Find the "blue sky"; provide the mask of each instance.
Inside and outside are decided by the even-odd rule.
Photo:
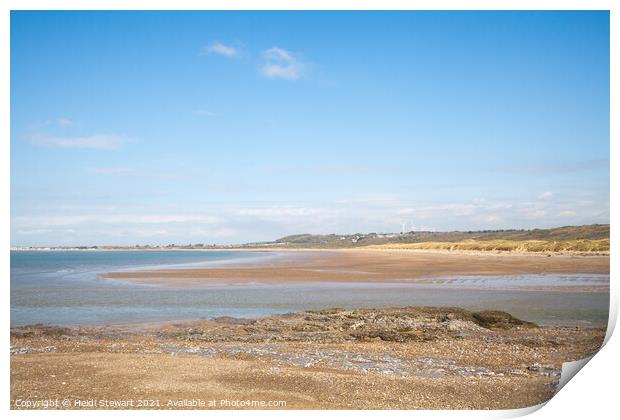
[[[453,230],[542,227],[609,222],[609,14],[605,12],[41,12],[11,12],[11,244],[18,245],[229,243],[272,239],[292,233],[343,233],[399,230],[403,222],[410,229]]]

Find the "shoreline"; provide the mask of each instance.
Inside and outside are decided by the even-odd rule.
[[[136,266],[121,268],[116,270],[99,272],[97,276],[105,278],[107,273],[146,272],[165,270],[179,270],[226,267],[235,264],[239,266],[250,265],[257,262],[258,263],[271,260],[276,260],[282,257],[278,252],[269,253],[260,251],[256,251],[255,253],[264,255],[250,255],[240,257],[238,256],[211,260],[191,262],[181,263],[155,264],[143,266]],[[246,253],[249,254],[255,254],[253,253]]]
[[[398,283],[407,284],[424,283],[425,279],[437,277],[545,274],[577,274],[581,273],[610,275],[609,256],[553,255],[533,255],[479,252],[459,252],[435,250],[367,249],[343,249],[333,250],[299,249],[290,251],[282,249],[268,251],[279,256],[251,261],[231,260],[225,264],[204,267],[121,271],[102,273],[102,278],[163,286],[192,287],[227,284],[238,285],[252,283],[267,284],[332,283]]]
[[[609,293],[609,257],[519,255],[439,252],[399,250],[352,249],[320,251],[311,249],[290,251],[280,250],[260,251],[255,253],[243,252],[243,259],[229,252],[222,260],[192,263],[157,265],[157,261],[176,259],[150,256],[154,263],[106,273],[104,268],[97,270],[92,287],[102,286],[107,290],[127,290],[135,301],[145,305],[145,311],[155,311],[150,316],[120,312],[115,315],[104,311],[99,315],[86,315],[78,321],[84,325],[117,325],[147,322],[188,321],[225,315],[255,318],[272,314],[312,309],[317,310],[333,307],[360,308],[375,306],[406,305],[463,306],[470,310],[491,309],[509,310],[525,319],[553,325],[603,324],[601,314]],[[45,317],[17,313],[15,325],[27,325],[42,321],[47,324],[76,325],[75,321],[62,314],[50,313]],[[150,296],[160,299],[181,299],[176,302],[188,302],[188,307],[171,304],[178,312],[166,315],[165,303],[150,303]],[[123,308],[125,303],[111,294],[106,298]],[[575,306],[570,313],[565,313],[562,302],[572,302]],[[551,305],[546,313],[536,309],[547,302]],[[207,253],[203,259],[198,254],[194,259],[206,261]],[[531,318],[526,310],[533,310]]]
[[[67,248],[56,248],[52,249],[40,248],[25,249],[18,247],[11,247],[9,252],[127,252],[249,252],[343,252],[354,252],[361,251],[384,252],[423,253],[457,254],[468,255],[481,255],[490,256],[494,255],[533,256],[549,257],[552,256],[579,256],[583,257],[610,256],[610,251],[517,251],[495,250],[463,250],[457,249],[451,250],[438,248],[422,249],[374,246],[364,246],[362,247],[334,248],[310,248],[274,247],[269,247],[197,248],[100,248],[93,249]]]
[[[170,399],[249,399],[286,401],[286,408],[378,408],[471,409],[516,408],[538,404],[551,398],[556,390],[563,362],[584,358],[598,351],[605,335],[605,328],[540,327],[499,311],[472,312],[454,307],[394,307],[355,310],[333,309],[264,317],[253,320],[224,317],[211,320],[136,327],[128,326],[71,328],[32,326],[11,328],[11,400],[24,399],[34,391],[41,399],[72,398],[83,400],[91,398],[114,400],[147,399],[165,404]],[[62,407],[79,410],[83,406]]]

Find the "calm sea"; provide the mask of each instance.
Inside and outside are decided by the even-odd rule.
[[[272,253],[157,251],[100,252],[96,251],[24,252],[11,252],[11,326],[39,323],[61,325],[112,324],[202,319],[220,316],[253,317],[304,310],[313,310],[337,307],[345,308],[399,306],[458,306],[474,310],[489,309],[505,310],[520,318],[544,324],[599,326],[607,324],[609,292],[568,292],[560,290],[538,291],[519,289],[520,286],[562,285],[571,286],[608,284],[610,277],[584,274],[566,275],[493,276],[469,276],[444,278],[427,285],[379,284],[358,283],[340,284],[265,285],[253,284],[187,289],[141,285],[101,278],[101,273],[119,270],[174,267],[190,267],[219,264],[273,257]]]

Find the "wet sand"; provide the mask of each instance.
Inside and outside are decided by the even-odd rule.
[[[315,282],[424,283],[429,277],[462,275],[552,274],[609,274],[609,256],[590,256],[555,254],[527,254],[479,252],[356,249],[352,250],[318,250],[272,251],[279,255],[261,262],[236,262],[231,264],[211,267],[106,273],[103,277],[140,283],[179,287],[197,287],[226,284],[243,284],[251,282],[267,284]]]

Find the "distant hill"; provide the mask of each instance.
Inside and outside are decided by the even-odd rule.
[[[568,226],[546,229],[518,230],[451,231],[445,232],[415,231],[402,234],[394,233],[361,233],[341,235],[335,234],[320,235],[304,234],[291,235],[269,242],[252,243],[244,246],[249,247],[272,246],[278,247],[301,248],[333,248],[356,247],[372,245],[397,244],[412,244],[430,242],[459,242],[472,240],[479,241],[496,241],[500,240],[519,241],[529,241],[533,240],[546,241],[600,240],[610,238],[610,224],[594,224],[592,225]]]
[[[566,251],[609,252],[610,224],[593,224],[592,225],[568,226],[547,229],[513,230],[454,231],[446,232],[414,231],[403,233],[378,233],[328,234],[324,235],[302,234],[291,235],[272,241],[249,243],[240,245],[194,244],[186,244],[118,246],[33,247],[11,247],[12,251],[39,249],[43,250],[105,250],[126,249],[149,250],[251,248],[350,248],[373,246],[398,249],[504,250],[510,250],[530,252],[561,252]]]

